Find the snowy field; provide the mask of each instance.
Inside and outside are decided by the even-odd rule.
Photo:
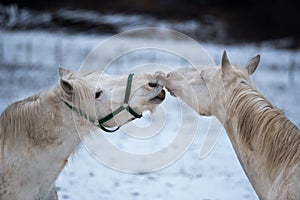
[[[183,199],[190,200],[224,200],[231,199],[240,200],[258,199],[240,166],[225,132],[223,131],[215,147],[210,154],[203,159],[199,158],[200,149],[210,122],[211,118],[199,117],[194,113],[190,114],[198,120],[189,123],[193,124],[198,122],[197,134],[192,144],[182,156],[172,164],[155,172],[134,174],[117,171],[106,166],[92,157],[83,144],[78,150],[75,155],[70,158],[67,166],[58,178],[57,185],[60,199],[82,200],[106,199],[113,200],[125,199],[142,200],[166,200],[170,199],[179,200]],[[0,92],[1,96],[0,107],[1,112],[11,103],[45,89],[58,82],[57,66],[61,65],[74,70],[79,69],[84,59],[92,49],[109,37],[108,35],[73,35],[39,32],[8,32],[0,31]],[[233,63],[245,64],[250,57],[260,54],[262,58],[261,63],[253,78],[257,88],[279,108],[284,110],[289,119],[300,128],[300,108],[298,104],[300,100],[300,51],[280,50],[272,48],[268,44],[260,45],[241,45],[227,46],[208,43],[201,44],[217,65],[219,65],[223,49],[227,50],[228,56]],[[166,124],[158,135],[148,141],[129,137],[120,130],[113,135],[105,135],[114,145],[126,151],[144,152],[155,151],[167,144],[174,139],[180,118],[178,109],[181,104],[177,99],[168,95],[166,100],[159,107],[167,113]],[[186,61],[164,52],[154,52],[150,50],[142,50],[117,61],[108,69],[106,73],[119,74],[128,73],[134,66],[138,66],[148,63],[157,63],[171,67],[188,65]],[[154,40],[128,38],[123,40],[114,42],[105,52],[108,57],[102,56],[103,63],[107,62],[117,54],[121,52],[125,45],[147,42],[151,43]],[[180,41],[169,39],[167,43],[190,52],[196,61],[199,55],[193,54],[194,48],[187,44],[179,45]],[[154,41],[159,43],[165,42],[163,38]],[[151,116],[146,115],[144,122]],[[183,105],[183,109],[188,109]]]

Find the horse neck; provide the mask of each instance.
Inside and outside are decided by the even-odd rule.
[[[48,135],[49,139],[49,142],[45,144],[44,148],[53,148],[59,150],[54,152],[60,152],[62,158],[64,158],[63,161],[76,149],[80,142],[80,138],[77,132],[78,129],[82,130],[82,125],[85,125],[84,120],[82,117],[76,115],[64,102],[61,98],[60,94],[60,90],[57,86],[47,91],[43,94],[44,98],[41,98],[41,104],[44,108],[41,115],[42,115],[44,119],[40,119],[44,125],[45,129],[43,135]]]
[[[234,89],[229,96],[226,102],[226,116],[223,124],[231,141],[234,149],[245,172],[257,193],[259,197],[263,199],[267,195],[266,192],[269,191],[276,176],[280,173],[280,169],[285,167],[284,159],[289,160],[289,155],[278,155],[280,151],[286,152],[284,148],[288,148],[289,143],[284,145],[286,138],[281,139],[279,136],[283,135],[280,130],[284,130],[287,126],[289,134],[296,131],[293,137],[299,137],[299,130],[288,120],[285,117],[281,111],[273,107],[271,103],[264,98],[259,92],[250,86],[248,85],[244,87]],[[299,150],[295,150],[296,148],[292,152],[300,154]],[[276,151],[276,146],[283,148]]]
[[[61,102],[56,88],[54,88],[34,96],[13,104],[5,111],[2,117],[6,117],[8,121],[15,122],[12,124],[8,124],[6,130],[0,134],[6,134],[5,150],[2,155],[4,160],[1,167],[0,173],[7,175],[4,177],[5,181],[10,182],[8,190],[15,190],[12,188],[18,188],[18,184],[23,181],[27,184],[19,191],[19,195],[25,195],[26,191],[32,191],[32,195],[45,195],[48,191],[65,165],[68,158],[76,149],[80,142],[79,136],[77,135],[71,110]],[[9,146],[8,142],[16,141]],[[13,135],[13,138],[9,138],[9,134]],[[17,178],[11,180],[10,176]],[[15,125],[18,129],[13,129]],[[26,118],[27,114],[31,117]],[[25,169],[21,171],[17,169]]]

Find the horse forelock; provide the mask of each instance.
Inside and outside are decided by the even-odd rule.
[[[267,157],[266,161],[266,166],[271,173],[270,175],[273,179],[278,169],[286,168],[290,164],[296,164],[300,158],[300,131],[291,121],[286,118],[283,112],[275,107],[250,84],[239,84],[233,91],[227,102],[227,117],[232,118],[234,115],[237,122],[237,129],[239,137],[244,144],[248,146],[248,148],[256,148]]]

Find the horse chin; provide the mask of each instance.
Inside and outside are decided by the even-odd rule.
[[[169,92],[171,96],[177,97],[173,90],[172,90],[167,87],[166,88],[168,92]]]
[[[165,99],[166,93],[164,89],[162,89],[157,95],[150,99],[149,98],[149,102],[153,103],[154,104],[159,104]]]

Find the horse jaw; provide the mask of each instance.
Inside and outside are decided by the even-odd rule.
[[[163,85],[161,85],[165,83],[165,75],[162,73],[157,73],[153,74],[135,74],[132,81],[130,94],[128,104],[136,113],[141,114],[145,111],[148,110],[152,112],[165,98],[165,92],[163,89]],[[100,97],[96,100],[96,110],[97,118],[101,119],[111,113],[123,104],[126,108],[127,104],[124,105],[124,100],[127,83],[127,76],[117,77],[107,75],[100,78],[99,84],[103,92]],[[124,124],[131,120],[132,116],[128,111],[124,110],[114,116],[114,118],[104,123],[105,126],[110,127],[119,126]],[[97,109],[99,107],[102,109]]]

